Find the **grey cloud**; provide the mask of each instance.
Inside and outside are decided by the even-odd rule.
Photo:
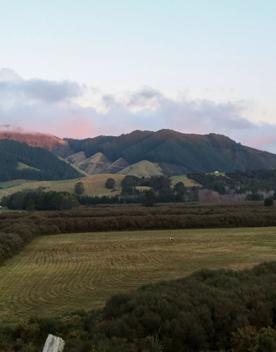
[[[205,131],[220,131],[235,130],[253,128],[254,124],[243,116],[243,109],[242,104],[226,103],[215,103],[211,101],[203,100],[192,100],[184,99],[176,100],[167,98],[159,92],[152,89],[143,90],[130,94],[127,104],[128,107],[135,107],[147,110],[148,106],[148,103],[152,103],[153,109],[148,109],[148,112],[139,111],[138,115],[150,115],[153,120],[155,120],[157,125],[161,123],[166,127],[173,125],[186,129],[188,131],[194,129]]]
[[[142,106],[140,107],[146,106],[152,102],[157,103],[164,98],[162,94],[160,92],[149,87],[146,87],[142,89],[129,95],[128,99],[127,104],[130,108],[133,107],[137,107]]]
[[[1,96],[6,99],[10,98],[13,102],[15,99],[36,100],[44,101],[50,103],[57,102],[81,96],[83,93],[85,88],[79,84],[75,82],[69,81],[63,81],[59,82],[40,79],[34,79],[26,80],[21,78],[17,74],[10,70],[6,69],[0,71],[0,100]]]
[[[49,102],[56,102],[61,101],[65,99],[68,99],[81,96],[83,92],[83,88],[78,84],[74,82],[66,81],[59,82],[42,80],[37,79],[34,79],[23,82],[25,83],[20,85],[20,89],[29,97],[34,99],[43,100]]]

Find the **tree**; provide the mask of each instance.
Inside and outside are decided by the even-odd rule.
[[[85,189],[84,184],[81,182],[79,182],[75,184],[75,186],[74,190],[77,195],[82,195],[84,193]]]
[[[116,181],[112,178],[108,178],[105,183],[105,187],[108,189],[114,189],[116,184]]]
[[[217,181],[213,183],[212,189],[220,194],[224,194],[226,193],[226,189],[225,184],[221,181]]]
[[[259,201],[263,200],[263,196],[260,194],[254,191],[255,192],[251,192],[253,193],[247,195],[246,200],[251,201]]]
[[[135,176],[127,175],[122,181],[121,185],[122,187],[122,194],[125,194],[132,195],[136,193],[136,186],[138,186],[139,182],[139,178]]]
[[[268,198],[267,197],[264,201],[264,206],[273,206],[274,205],[274,201],[272,197]]]
[[[174,191],[176,195],[178,200],[183,200],[184,196],[186,193],[186,189],[184,184],[182,183],[184,182],[177,182],[174,187]]]
[[[156,199],[155,194],[153,190],[150,190],[145,192],[144,201],[143,203],[144,205],[149,207],[154,205]]]
[[[156,191],[163,191],[169,189],[170,189],[171,183],[170,179],[166,176],[152,176],[150,180],[150,186]]]

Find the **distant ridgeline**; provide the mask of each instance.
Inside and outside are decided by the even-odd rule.
[[[164,175],[169,176],[176,175],[219,172],[230,173],[239,171],[246,172],[254,170],[269,170],[276,169],[276,155],[242,145],[225,136],[211,133],[206,135],[186,134],[170,130],[161,130],[156,132],[148,131],[136,131],[118,136],[101,136],[79,140],[73,139],[62,139],[57,137],[40,134],[14,133],[0,133],[0,156],[1,166],[0,181],[18,179],[25,179],[48,180],[73,178],[81,175],[107,174],[114,173],[142,177],[159,176]],[[66,160],[61,162],[60,157]]]
[[[49,151],[45,149],[33,147],[26,144],[11,140],[0,140],[0,181],[7,181],[15,179],[40,180],[56,180],[74,178],[78,177],[79,173],[71,166],[64,161],[61,160]]]
[[[67,158],[70,163],[74,164],[89,174],[94,173],[119,172],[123,174],[129,174],[139,176],[141,175],[141,169],[152,176],[161,174],[172,175],[183,174],[197,172],[212,172],[217,170],[226,172],[255,170],[260,169],[276,169],[276,155],[248,147],[236,142],[225,136],[216,134],[201,135],[191,134],[185,134],[171,130],[161,130],[156,132],[148,131],[134,131],[128,134],[124,134],[120,136],[101,136],[80,140],[66,139],[67,148],[58,146],[56,150],[61,155]]]

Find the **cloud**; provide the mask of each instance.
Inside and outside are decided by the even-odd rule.
[[[25,80],[11,70],[7,69],[0,70],[0,99],[22,100],[31,102],[34,101],[42,101],[50,103],[59,102],[64,100],[78,97],[82,95],[85,88],[77,83],[69,81],[63,81],[59,82],[39,79],[35,79]]]
[[[20,126],[28,130],[33,130],[50,133],[64,137],[92,137],[99,134],[111,134],[116,135],[129,132],[135,129],[159,130],[165,128],[174,129],[186,133],[208,133],[212,132],[225,134],[236,140],[254,147],[258,147],[276,152],[276,125],[272,124],[252,122],[246,115],[247,107],[244,102],[226,102],[222,103],[199,99],[193,100],[183,97],[173,99],[150,87],[145,87],[139,90],[121,96],[104,93],[100,93],[98,89],[82,85],[76,82],[68,81],[52,81],[40,79],[23,79],[16,73],[8,69],[0,70],[0,125]]]
[[[128,98],[127,102],[127,106],[131,109],[138,111],[146,109],[152,110],[156,109],[161,102],[164,101],[164,98],[160,92],[151,88],[152,87],[146,87],[144,88],[131,94]]]
[[[12,70],[8,68],[2,68],[0,71],[0,81],[7,82],[11,81],[9,82],[20,80],[22,79],[17,73]]]
[[[255,128],[254,124],[243,116],[243,112],[244,108],[242,103],[217,103],[205,100],[172,99],[166,97],[158,91],[148,88],[129,94],[125,99],[119,99],[113,96],[103,97],[103,103],[105,107],[105,118],[103,124],[105,128],[113,124],[121,128],[126,125],[128,128],[143,129],[151,129],[156,130],[164,128],[176,129],[188,133],[206,133],[210,132],[227,133],[231,131],[250,129]]]

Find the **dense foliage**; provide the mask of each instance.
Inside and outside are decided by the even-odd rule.
[[[262,190],[270,191],[271,190],[276,190],[276,169],[272,170],[267,170],[263,169],[261,170],[249,171],[243,172],[239,171],[228,173],[223,174],[209,173],[191,173],[187,176],[196,181],[200,184],[205,188],[212,189],[222,194],[226,192],[226,190],[234,190],[239,193],[243,193],[247,191],[252,191],[254,195],[258,193],[255,192]]]
[[[170,178],[166,176],[159,176],[145,177],[139,178],[135,176],[128,175],[122,180],[121,184],[122,190],[120,198],[120,201],[130,201],[138,203],[141,202],[148,205],[148,198],[150,194],[151,200],[150,204],[157,202],[164,203],[190,201],[198,201],[198,189],[195,187],[191,187],[188,189],[186,189],[183,183],[179,182],[173,187],[172,187]]]
[[[35,234],[30,231],[24,231],[24,228],[23,231],[17,231],[17,233],[10,233],[0,232],[0,263],[16,254],[21,250],[23,249],[25,245],[31,241],[35,236]]]
[[[266,198],[264,201],[264,206],[273,206],[274,205],[274,201],[273,198]]]
[[[2,325],[0,329],[0,349],[7,352],[18,351],[31,352],[41,350],[46,337],[50,332],[63,337],[66,341],[66,352],[159,352],[163,351],[170,352],[180,351],[195,352],[201,351],[272,352],[276,350],[276,302],[275,298],[276,282],[276,262],[260,265],[248,271],[238,272],[227,270],[205,270],[195,273],[187,278],[145,286],[132,293],[113,296],[102,310],[95,312],[69,314],[55,319],[45,319],[35,318],[15,326],[9,327]]]
[[[47,191],[39,190],[28,190],[14,193],[6,197],[2,200],[2,204],[12,210],[58,210],[71,209],[79,204],[76,197],[73,194],[66,192]]]
[[[4,181],[16,179],[47,180],[56,180],[74,178],[79,176],[79,173],[67,163],[58,158],[46,149],[31,147],[26,144],[10,140],[0,140],[0,181]]]

